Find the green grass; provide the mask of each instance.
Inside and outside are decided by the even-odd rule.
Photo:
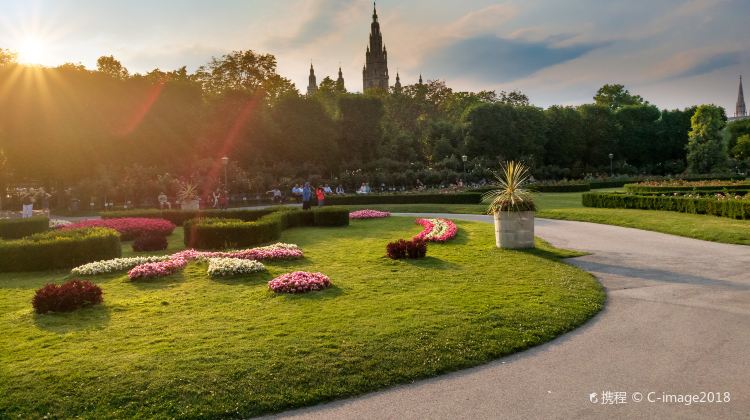
[[[282,240],[298,244],[305,250],[305,260],[268,264],[269,273],[228,280],[212,280],[205,275],[206,263],[191,263],[183,273],[159,280],[130,283],[124,274],[93,277],[104,290],[104,305],[65,314],[34,315],[29,303],[36,287],[65,279],[65,272],[0,274],[0,418],[16,417],[157,418],[182,417],[199,418],[242,417],[278,411],[357,394],[479,364],[543,343],[583,323],[601,309],[606,296],[591,275],[558,260],[576,254],[558,250],[540,242],[540,249],[529,251],[496,250],[492,228],[487,224],[459,222],[459,235],[446,245],[429,245],[428,257],[422,260],[393,261],[383,257],[386,241],[414,235],[420,229],[410,217],[354,222],[347,228],[306,228],[285,230]],[[322,292],[297,296],[271,294],[265,283],[276,275],[298,269],[328,273],[335,286]]]
[[[750,245],[750,220],[737,220],[712,216],[688,214],[675,212],[619,209],[586,208],[581,205],[581,193],[538,193],[534,195],[538,208],[537,217],[543,218],[589,222],[627,227],[653,231],[709,241],[732,244]],[[417,205],[387,205],[361,206],[356,208],[369,208],[396,212],[433,213],[448,213],[485,214],[486,205],[415,204]],[[622,189],[603,189],[598,191],[619,191]]]

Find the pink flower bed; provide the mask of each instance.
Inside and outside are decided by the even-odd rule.
[[[92,227],[102,227],[114,229],[121,234],[121,239],[125,241],[134,239],[141,236],[168,236],[172,233],[176,226],[168,220],[148,218],[117,218],[113,219],[86,220],[64,226],[61,229],[65,230]]]
[[[143,264],[135,267],[128,272],[128,276],[130,280],[147,279],[169,276],[184,268],[189,263],[187,259],[180,257],[174,257],[164,261]]]
[[[435,219],[417,219],[416,223],[423,226],[424,230],[417,235],[412,239],[417,239],[435,242],[445,242],[453,238],[457,233],[457,226],[450,220],[442,218],[437,218]]]
[[[298,272],[287,273],[275,278],[268,283],[269,288],[277,293],[288,293],[295,294],[321,290],[331,286],[330,279],[325,275],[321,273],[316,273],[297,271]]]
[[[391,216],[391,212],[364,209],[366,210],[361,210],[350,212],[349,217],[351,219],[362,219],[383,218]]]

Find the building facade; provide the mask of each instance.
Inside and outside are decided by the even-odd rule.
[[[374,5],[373,11],[369,44],[366,51],[365,64],[363,71],[363,90],[377,88],[387,91],[389,88],[389,79],[386,47],[383,42],[382,35],[376,9]]]

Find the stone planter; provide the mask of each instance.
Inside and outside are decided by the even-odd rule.
[[[516,212],[501,211],[494,214],[496,246],[500,248],[515,249],[534,248],[534,211]]]
[[[196,211],[199,210],[199,199],[194,199],[192,200],[183,200],[180,204],[182,210]]]

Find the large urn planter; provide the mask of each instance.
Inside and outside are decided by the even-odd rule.
[[[499,211],[494,213],[496,244],[497,248],[516,249],[534,248],[534,211]]]
[[[191,200],[183,200],[180,205],[182,210],[195,211],[199,210],[199,199],[193,199]]]

